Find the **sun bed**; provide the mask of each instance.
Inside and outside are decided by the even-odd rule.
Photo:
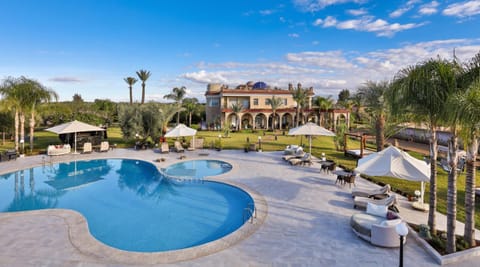
[[[107,152],[109,149],[109,142],[107,141],[102,141],[100,145],[100,147],[99,151],[102,152]]]
[[[63,145],[49,145],[47,148],[47,155],[52,156],[56,155],[60,155],[67,154],[71,152],[71,148],[70,144],[65,144]]]
[[[175,141],[174,144],[174,148],[175,152],[184,152],[185,150],[179,141]]]
[[[284,156],[281,158],[287,161],[288,161],[295,158],[302,158],[305,154],[305,153],[302,147],[297,147],[294,153],[289,155]]]
[[[377,205],[382,205],[386,206],[395,211],[398,212],[398,208],[396,206],[397,202],[396,195],[392,194],[387,197],[387,198],[375,200],[375,199],[364,197],[358,197],[358,196],[354,198],[354,208],[359,208],[366,209],[368,204],[369,203]]]
[[[386,194],[390,192],[391,188],[389,184],[379,188],[372,189],[362,188],[356,187],[352,189],[352,197],[356,197],[356,196],[360,197],[377,198],[385,198]]]
[[[287,155],[291,155],[296,153],[296,150],[300,147],[297,145],[288,145],[284,150],[284,154]]]
[[[305,153],[303,157],[299,158],[294,158],[289,160],[289,163],[292,165],[300,165],[311,164],[311,154],[309,153]]]
[[[92,143],[88,142],[86,142],[85,144],[84,142],[83,149],[83,153],[91,153],[92,151]]]
[[[169,146],[167,142],[163,142],[161,143],[160,152],[163,153],[169,153]]]

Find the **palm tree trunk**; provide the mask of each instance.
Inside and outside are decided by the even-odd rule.
[[[438,147],[438,143],[435,126],[431,126],[430,133],[431,131],[430,144],[430,166],[431,170],[430,185],[429,204],[428,225],[430,227],[430,231],[432,235],[436,235],[436,214],[435,214],[437,206],[436,191],[437,193],[437,163]]]
[[[14,135],[15,149],[17,152],[19,149],[19,113],[17,109],[15,109],[15,113],[14,124],[15,131]]]
[[[297,104],[296,111],[296,122],[295,127],[298,127],[299,125],[299,119],[300,121],[299,114],[299,107]]]
[[[130,89],[129,92],[130,101],[130,105],[133,104],[133,99],[132,90],[132,86],[130,86],[129,89]]]
[[[457,179],[457,170],[458,156],[457,152],[458,148],[458,139],[457,134],[455,128],[452,131],[452,137],[449,139],[448,144],[449,163],[450,171],[448,175],[447,203],[447,240],[446,249],[447,253],[454,253],[456,250],[456,240],[455,236],[456,224],[456,213],[457,191],[456,185]]]
[[[32,109],[31,114],[31,116],[29,124],[30,130],[29,128],[30,132],[29,140],[30,146],[30,153],[32,153],[34,145],[34,137],[35,119],[35,113]]]
[[[376,146],[377,152],[379,152],[383,150],[385,139],[384,140],[385,122],[385,116],[382,114],[381,114],[377,117],[376,122]]]
[[[469,144],[467,148],[466,169],[465,196],[465,215],[464,238],[465,242],[472,248],[475,244],[475,186],[475,182],[476,172],[475,163],[479,144],[476,135],[472,134]]]
[[[189,127],[191,127],[192,117],[192,112],[189,112]]]
[[[25,135],[25,115],[22,111],[20,114],[20,141],[24,140],[23,141],[22,145],[21,143],[22,149],[22,153],[23,155],[25,153],[24,149]]]
[[[181,111],[177,112],[177,120],[176,125],[179,125],[180,117],[180,112]]]
[[[141,104],[144,104],[145,98],[145,84],[146,83],[142,82],[142,95]]]

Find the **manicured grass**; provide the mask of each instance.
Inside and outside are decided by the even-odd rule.
[[[306,152],[308,149],[308,138],[297,136],[292,136],[284,135],[282,131],[272,132],[256,131],[258,132],[244,131],[229,133],[227,137],[223,132],[213,131],[197,131],[197,138],[204,138],[204,147],[207,148],[213,147],[218,140],[221,139],[223,149],[239,149],[243,150],[248,138],[250,142],[258,145],[260,135],[263,151],[276,151],[283,150],[287,145],[294,144],[303,144]],[[355,168],[357,163],[355,159],[344,156],[343,151],[336,151],[332,137],[317,136],[312,138],[312,154],[320,159],[321,153],[325,153],[327,158],[335,161],[337,165],[341,165],[351,169]],[[395,191],[397,189],[414,196],[414,191],[420,189],[420,183],[386,177],[370,177],[374,182],[390,183]],[[60,144],[61,142],[55,134],[43,131],[39,131],[35,133],[35,146],[32,154],[26,149],[27,155],[34,154],[45,153],[47,146],[51,144]],[[447,192],[447,173],[440,168],[438,170],[438,185],[437,189],[438,209],[441,213],[446,214]],[[464,205],[465,193],[465,175],[463,172],[457,180],[457,212],[458,220],[464,221],[465,215]],[[108,138],[109,142],[123,148],[133,147],[135,140],[128,140],[123,138],[120,129],[112,127],[108,129]],[[480,229],[480,206],[477,199],[476,212],[476,227]],[[8,139],[5,144],[0,146],[0,150],[10,149],[14,147],[13,142]],[[352,140],[348,140],[348,147],[352,148],[359,147],[358,141]],[[425,195],[425,201],[428,202],[429,188],[427,183]],[[412,155],[420,159],[424,157],[422,154],[411,152]],[[480,186],[480,175],[476,175],[476,184]],[[168,143],[173,144],[174,139],[169,138]],[[29,144],[25,143],[25,148],[28,148]],[[186,138],[188,142],[192,138]]]

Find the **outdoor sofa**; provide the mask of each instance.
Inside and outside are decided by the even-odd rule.
[[[71,148],[70,144],[64,144],[62,145],[49,145],[47,148],[47,155],[52,156],[56,155],[60,155],[67,154],[71,152]]]
[[[367,208],[365,213],[360,213],[352,215],[350,221],[350,225],[354,233],[359,237],[371,243],[372,245],[391,248],[400,246],[399,236],[395,229],[398,224],[403,221],[397,213],[387,210],[387,206],[379,205],[368,203]],[[405,237],[404,242],[407,241]]]

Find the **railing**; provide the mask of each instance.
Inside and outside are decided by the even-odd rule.
[[[250,223],[253,223],[253,219],[256,218],[257,218],[257,213],[256,208],[254,204],[255,203],[249,203],[245,209],[244,207],[243,214],[243,222],[245,223],[248,218],[250,221]]]

